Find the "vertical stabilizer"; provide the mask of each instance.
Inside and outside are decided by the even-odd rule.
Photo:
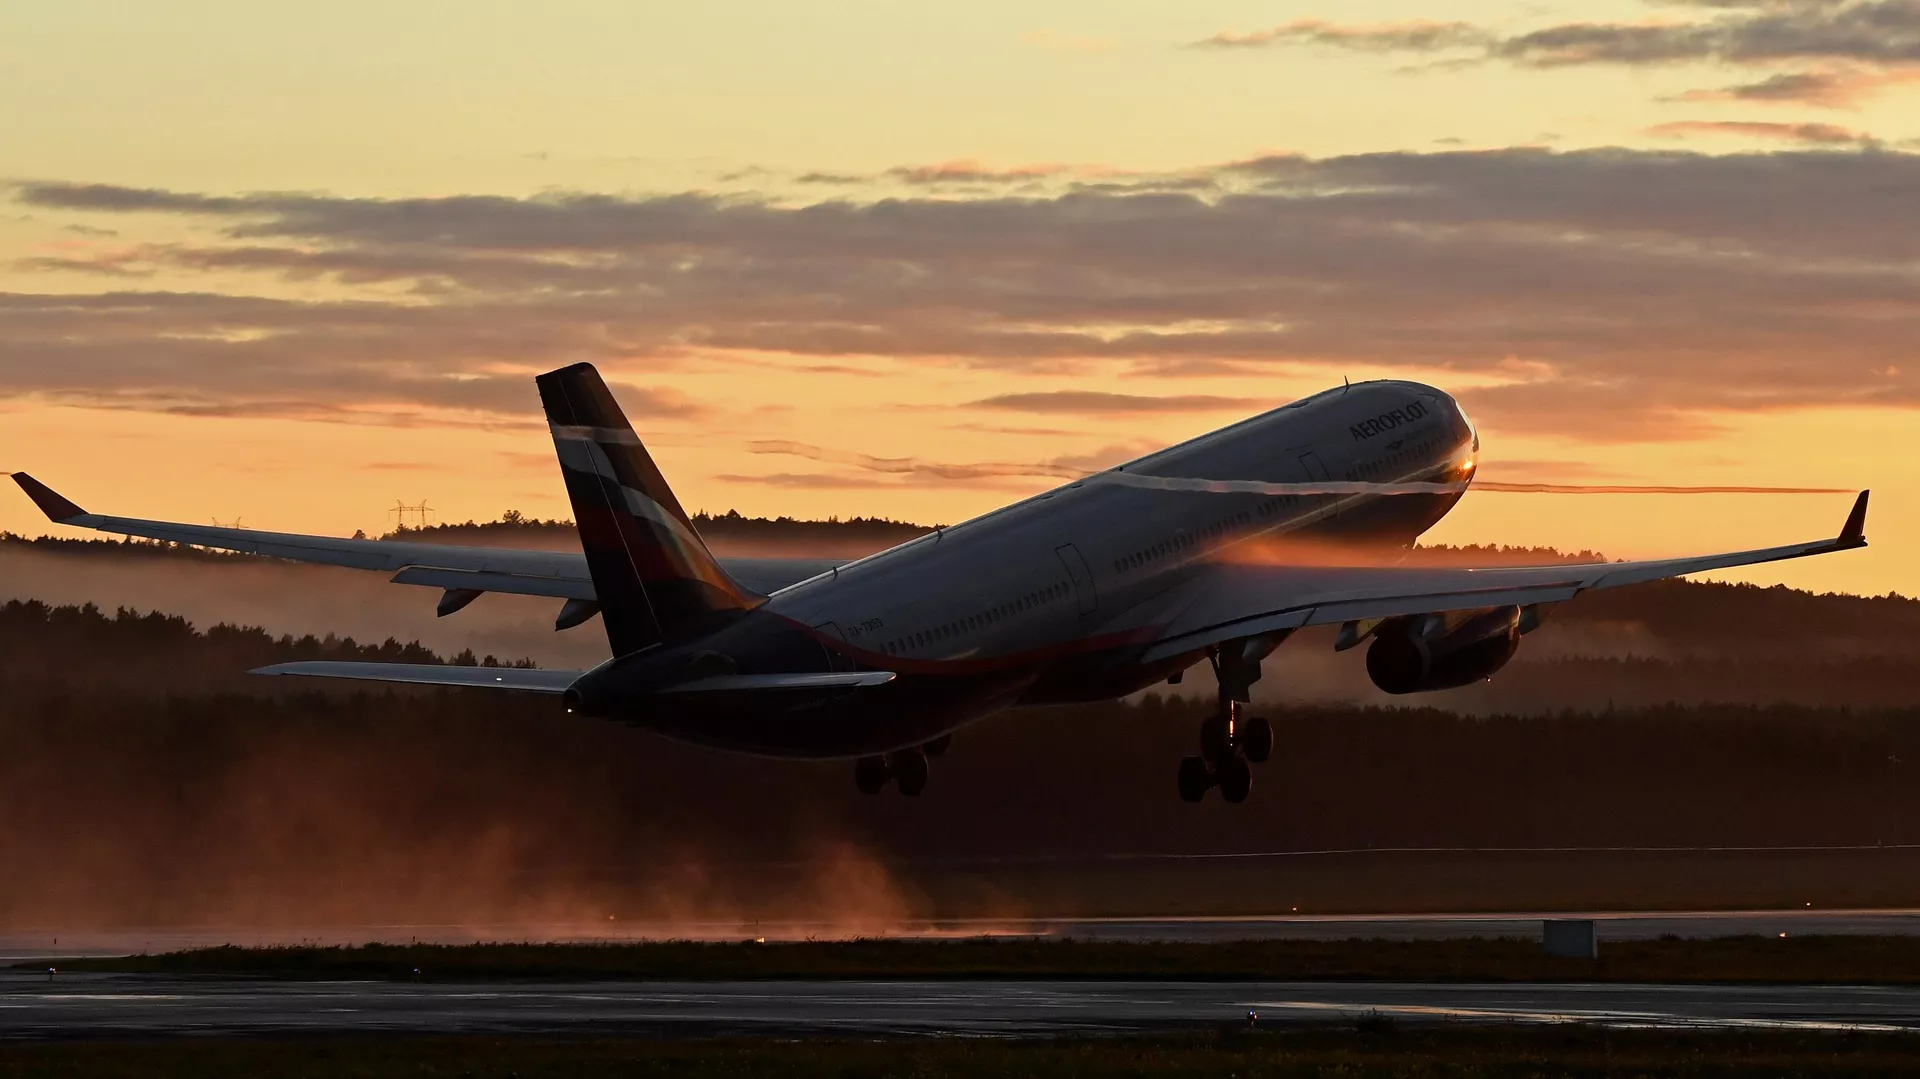
[[[536,378],[589,569],[614,654],[623,656],[658,643],[677,644],[705,634],[723,624],[728,615],[756,606],[763,598],[736,585],[712,556],[596,370],[582,362]]]

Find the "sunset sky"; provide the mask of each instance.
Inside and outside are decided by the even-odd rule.
[[[1914,452],[1920,340],[1920,0],[1623,2],[881,2],[132,4],[15,1],[0,8],[0,470],[24,469],[99,512],[340,534],[389,527],[393,502],[429,500],[441,519],[567,513],[531,376],[576,360],[598,363],[689,509],[954,522],[1058,481],[985,475],[979,464],[1100,467],[1351,378],[1414,377],[1454,392],[1482,428],[1484,478],[1580,484],[1763,484],[1876,489],[1871,551],[1743,572],[1744,579],[1871,593],[1920,591],[1920,456]],[[1430,539],[1596,548],[1615,558],[1676,554],[1814,538],[1838,529],[1849,496],[1530,496],[1473,493]],[[0,530],[48,530],[25,497],[0,491]]]

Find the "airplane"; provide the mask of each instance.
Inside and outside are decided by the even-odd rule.
[[[1478,467],[1479,435],[1460,406],[1443,391],[1411,381],[1383,380],[1339,386],[857,560],[719,559],[710,552],[597,371],[583,362],[536,377],[582,547],[581,554],[332,538],[91,514],[23,472],[12,477],[53,522],[112,533],[391,573],[395,582],[443,589],[438,613],[450,615],[489,591],[562,599],[556,629],[602,619],[612,657],[587,671],[321,661],[281,663],[252,672],[517,691],[558,696],[568,714],[627,723],[698,745],[774,757],[852,760],[858,790],[918,796],[955,729],[1005,708],[1111,699],[1170,681],[1204,661],[1216,680],[1216,706],[1200,727],[1197,751],[1178,762],[1177,793],[1195,803],[1216,787],[1227,803],[1246,800],[1256,765],[1274,752],[1273,724],[1246,712],[1263,661],[1301,627],[1337,625],[1336,649],[1368,644],[1364,666],[1378,688],[1397,695],[1465,686],[1498,672],[1550,607],[1580,593],[1705,571],[1863,548],[1868,492],[1860,492],[1837,537],[1768,548],[1661,560],[1475,568],[1237,556],[1266,542],[1407,548],[1461,499]]]

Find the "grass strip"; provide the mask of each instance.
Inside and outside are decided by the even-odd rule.
[[[1603,943],[1597,961],[1547,957],[1537,942],[1515,939],[1186,942],[1106,942],[1020,938],[822,941],[758,943],[665,942],[586,944],[371,945],[334,947],[221,947],[125,957],[49,961],[67,971],[188,974],[305,979],[357,978],[382,980],[597,979],[702,980],[775,979],[1008,979],[1540,982],[1546,981],[1920,984],[1920,936],[1833,936],[1779,938],[1750,936],[1703,940],[1671,939]],[[17,965],[28,969],[50,965],[44,961]]]

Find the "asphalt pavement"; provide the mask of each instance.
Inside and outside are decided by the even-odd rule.
[[[1920,1030],[1920,987],[1536,984],[1219,983],[1064,981],[835,981],[515,983],[299,982],[143,975],[41,974],[15,971],[0,975],[0,1037],[73,1038],[344,1033],[348,1032],[711,1035],[717,1034],[1030,1036],[1147,1030],[1244,1023],[1250,1010],[1262,1025],[1351,1021],[1371,1013],[1411,1022],[1584,1023],[1626,1027]]]

